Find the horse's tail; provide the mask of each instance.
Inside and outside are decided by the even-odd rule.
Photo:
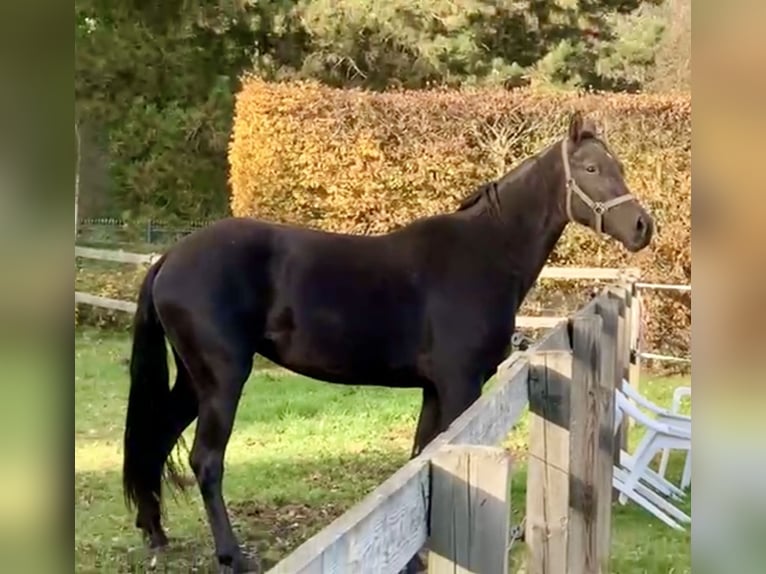
[[[140,513],[142,508],[160,510],[162,498],[162,477],[168,452],[166,444],[171,432],[169,421],[171,414],[169,376],[164,329],[156,312],[152,292],[156,276],[164,261],[164,256],[150,267],[141,285],[133,326],[133,340],[130,364],[130,386],[124,437],[123,490],[127,506],[137,505]],[[166,468],[173,479],[178,479],[178,473],[171,459]]]

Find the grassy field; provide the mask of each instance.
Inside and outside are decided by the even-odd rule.
[[[226,459],[225,493],[237,533],[246,545],[258,548],[267,568],[338,516],[407,461],[420,399],[418,391],[344,387],[323,384],[275,369],[255,370],[244,392]],[[75,572],[142,572],[146,555],[132,515],[126,512],[120,488],[121,440],[128,385],[127,364],[130,343],[125,336],[105,336],[92,330],[76,334]],[[690,572],[690,534],[678,534],[635,506],[614,506],[613,571],[617,573],[681,574]],[[212,545],[197,489],[189,489],[187,496],[168,500],[166,524],[173,548],[160,559],[168,572],[212,572]],[[523,515],[525,480],[523,457],[526,434],[525,417],[506,445],[520,455],[513,482],[514,514]],[[641,389],[659,403],[669,404],[673,388],[685,379],[647,380]],[[681,460],[671,459],[671,476],[679,476]],[[185,435],[190,446],[193,426]]]

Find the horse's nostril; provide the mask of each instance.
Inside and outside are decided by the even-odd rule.
[[[642,216],[638,216],[636,223],[636,230],[642,233],[645,232],[647,228],[647,224],[644,217]]]

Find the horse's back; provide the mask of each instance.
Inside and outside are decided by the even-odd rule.
[[[338,234],[244,218],[231,218],[217,222],[182,239],[168,253],[155,283],[155,301],[169,313],[182,314],[210,330],[235,330],[252,341],[255,350],[272,360],[296,371],[310,373],[319,378],[350,381],[370,374],[401,373],[415,369],[425,313],[425,303],[421,273],[413,262],[412,250],[398,244],[393,236],[362,236]]]

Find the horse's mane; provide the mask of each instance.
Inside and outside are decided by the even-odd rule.
[[[456,211],[463,211],[471,207],[484,197],[488,199],[492,188],[497,186],[496,181],[489,181],[491,182],[486,182],[480,185],[476,188],[468,195],[461,200]]]
[[[502,184],[507,184],[512,182],[522,174],[526,173],[526,169],[537,160],[540,154],[536,154],[525,159],[515,166],[506,174],[502,178],[482,183],[469,194],[461,200],[456,211],[463,211],[477,204],[480,200],[485,199],[488,206],[495,211],[499,213],[500,209],[500,203],[498,193],[498,187]]]

